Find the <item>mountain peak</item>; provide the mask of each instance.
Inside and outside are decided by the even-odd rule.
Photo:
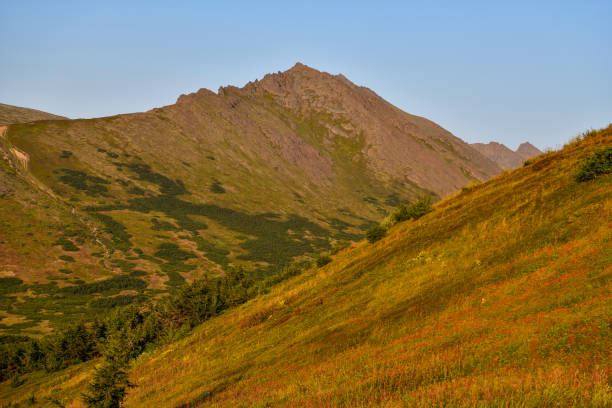
[[[541,151],[528,142],[521,144],[517,150],[513,151],[506,146],[500,143],[492,141],[487,144],[481,143],[473,143],[471,146],[500,166],[501,168],[510,169],[518,167],[526,160],[539,155],[542,153]]]
[[[543,152],[528,142],[525,142],[520,145],[516,151],[517,155],[518,154],[525,159],[526,159],[542,154]]]
[[[322,71],[317,70],[302,63],[298,61],[294,65],[294,66],[284,72],[292,72],[309,71],[313,71],[320,72]]]

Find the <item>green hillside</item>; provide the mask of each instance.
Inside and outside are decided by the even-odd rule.
[[[435,205],[435,210],[416,221],[403,221],[389,230],[386,237],[375,243],[362,242],[337,254],[329,265],[310,269],[241,306],[229,310],[197,327],[190,336],[143,354],[132,362],[129,375],[134,387],[128,391],[125,407],[206,407],[442,406],[609,407],[612,403],[612,167],[612,126],[598,132],[589,132],[560,151],[544,154],[517,169],[481,184],[472,185]],[[88,363],[50,376],[41,372],[22,377],[23,384],[12,388],[7,382],[0,387],[0,397],[6,401],[23,401],[35,394],[33,406],[55,399],[71,407],[84,406],[79,398],[96,363]]]

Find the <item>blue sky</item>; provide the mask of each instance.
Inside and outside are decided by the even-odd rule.
[[[176,102],[178,95],[204,88],[215,90],[222,85],[242,85],[269,72],[288,69],[298,61],[330,73],[341,73],[357,84],[366,86],[407,112],[429,118],[468,142],[498,140],[513,148],[526,139],[541,148],[559,146],[584,129],[606,126],[612,119],[612,1],[481,1],[362,2],[356,1],[289,2],[119,1],[54,1],[0,0],[0,103],[31,107],[71,117],[92,117],[146,110]]]

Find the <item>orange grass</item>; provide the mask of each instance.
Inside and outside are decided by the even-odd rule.
[[[588,183],[577,183],[573,177],[581,162],[598,148],[612,144],[612,126],[589,138],[569,145],[561,151],[542,155],[531,164],[463,191],[437,204],[434,211],[416,222],[408,221],[393,228],[385,239],[373,244],[363,242],[337,255],[333,262],[278,285],[274,290],[201,325],[190,336],[141,357],[132,365],[131,379],[137,386],[129,392],[126,407],[285,407],[379,406],[386,407],[477,406],[518,407],[612,406],[612,176],[606,175]],[[2,384],[0,395],[8,400],[20,400]],[[78,407],[78,394],[66,388],[68,397]],[[39,384],[41,396],[47,391],[43,382]]]

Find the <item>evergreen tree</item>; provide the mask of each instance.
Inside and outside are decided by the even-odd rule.
[[[128,379],[127,369],[129,360],[130,353],[128,337],[124,331],[114,334],[109,337],[103,353],[104,359],[101,365],[97,367],[93,375],[92,381],[88,386],[88,393],[83,395],[84,400],[88,407],[97,408],[120,408],[127,393],[127,389],[132,386]]]

